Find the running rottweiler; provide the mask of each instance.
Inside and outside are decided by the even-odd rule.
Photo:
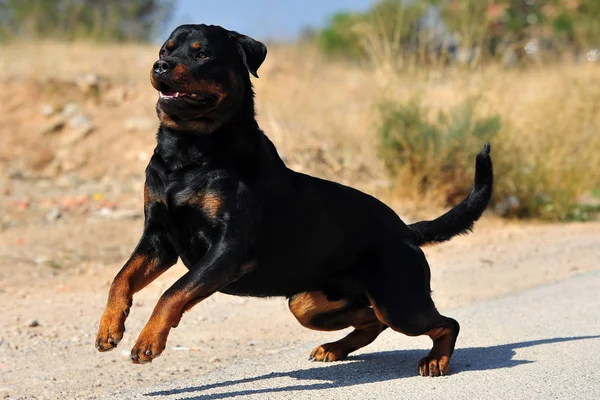
[[[447,375],[460,324],[439,314],[430,296],[430,268],[419,246],[446,241],[454,236],[467,233],[486,208],[492,193],[493,174],[489,143],[477,156],[473,190],[459,205],[435,220],[406,225],[395,212],[377,199],[352,188],[289,170],[255,120],[254,92],[249,74],[255,76],[267,53],[265,45],[245,35],[212,25],[182,25],[175,29],[163,46],[150,72],[151,83],[159,94],[156,110],[160,123],[155,150],[146,170],[144,193],[144,233],[130,258],[112,282],[95,344],[99,352],[114,349],[123,337],[125,321],[132,304],[132,296],[181,259],[189,271],[162,295],[130,354],[134,363],[149,363],[163,352],[170,329],[177,326],[184,312],[216,292],[245,296],[286,296],[292,314],[307,328],[326,331],[355,327],[344,339],[317,347],[309,356],[314,361],[336,361],[372,342],[387,327],[410,336],[429,335],[433,341],[432,351],[417,364],[420,376]]]

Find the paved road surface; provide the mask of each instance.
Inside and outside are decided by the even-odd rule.
[[[429,338],[410,338],[388,330],[371,345],[341,363],[316,363],[308,361],[310,346],[264,357],[193,378],[183,377],[169,385],[149,387],[142,391],[115,394],[107,398],[156,400],[173,399],[337,399],[592,399],[600,397],[600,272],[582,275],[561,283],[532,290],[505,298],[445,312],[459,321],[462,328],[451,365],[451,375],[438,378],[424,378],[416,376],[417,360],[427,354],[430,344]],[[323,333],[324,341],[335,340],[336,334]]]

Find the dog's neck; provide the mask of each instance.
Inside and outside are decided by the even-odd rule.
[[[262,135],[254,115],[238,115],[210,133],[184,131],[160,126],[157,136],[157,145],[155,152],[163,161],[168,169],[172,171],[191,166],[198,166],[210,164],[219,165],[226,165],[244,163],[255,154],[259,142]]]

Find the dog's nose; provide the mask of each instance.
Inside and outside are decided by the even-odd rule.
[[[163,74],[169,71],[170,70],[170,66],[168,62],[164,60],[159,60],[154,63],[153,68],[155,73],[159,74]]]

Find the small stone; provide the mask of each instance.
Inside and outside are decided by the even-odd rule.
[[[52,222],[57,220],[62,216],[61,211],[57,208],[53,208],[46,214],[45,218],[47,222]]]
[[[29,327],[36,327],[40,326],[40,325],[37,319],[31,319],[26,322],[26,326]]]
[[[65,104],[62,110],[63,117],[64,116],[70,116],[74,114],[79,110],[79,105],[76,103],[72,102]]]
[[[211,358],[207,361],[210,363],[217,363],[221,361],[218,357],[215,356]]]
[[[91,120],[84,114],[80,112],[71,117],[68,122],[69,126],[70,127],[74,129],[86,128],[90,128],[92,125]]]
[[[81,91],[86,94],[91,93],[99,89],[100,80],[97,74],[91,73],[86,73],[80,76],[79,76],[76,82]]]
[[[56,112],[56,110],[54,106],[49,104],[46,104],[42,106],[41,111],[44,116],[49,117],[55,114]]]
[[[48,259],[46,257],[38,256],[33,259],[33,260],[36,265],[40,266],[45,265],[48,261]]]
[[[98,218],[104,219],[121,220],[131,220],[138,219],[143,217],[143,213],[141,211],[132,209],[130,210],[125,209],[121,210],[112,210],[106,207],[103,207],[94,215]]]

